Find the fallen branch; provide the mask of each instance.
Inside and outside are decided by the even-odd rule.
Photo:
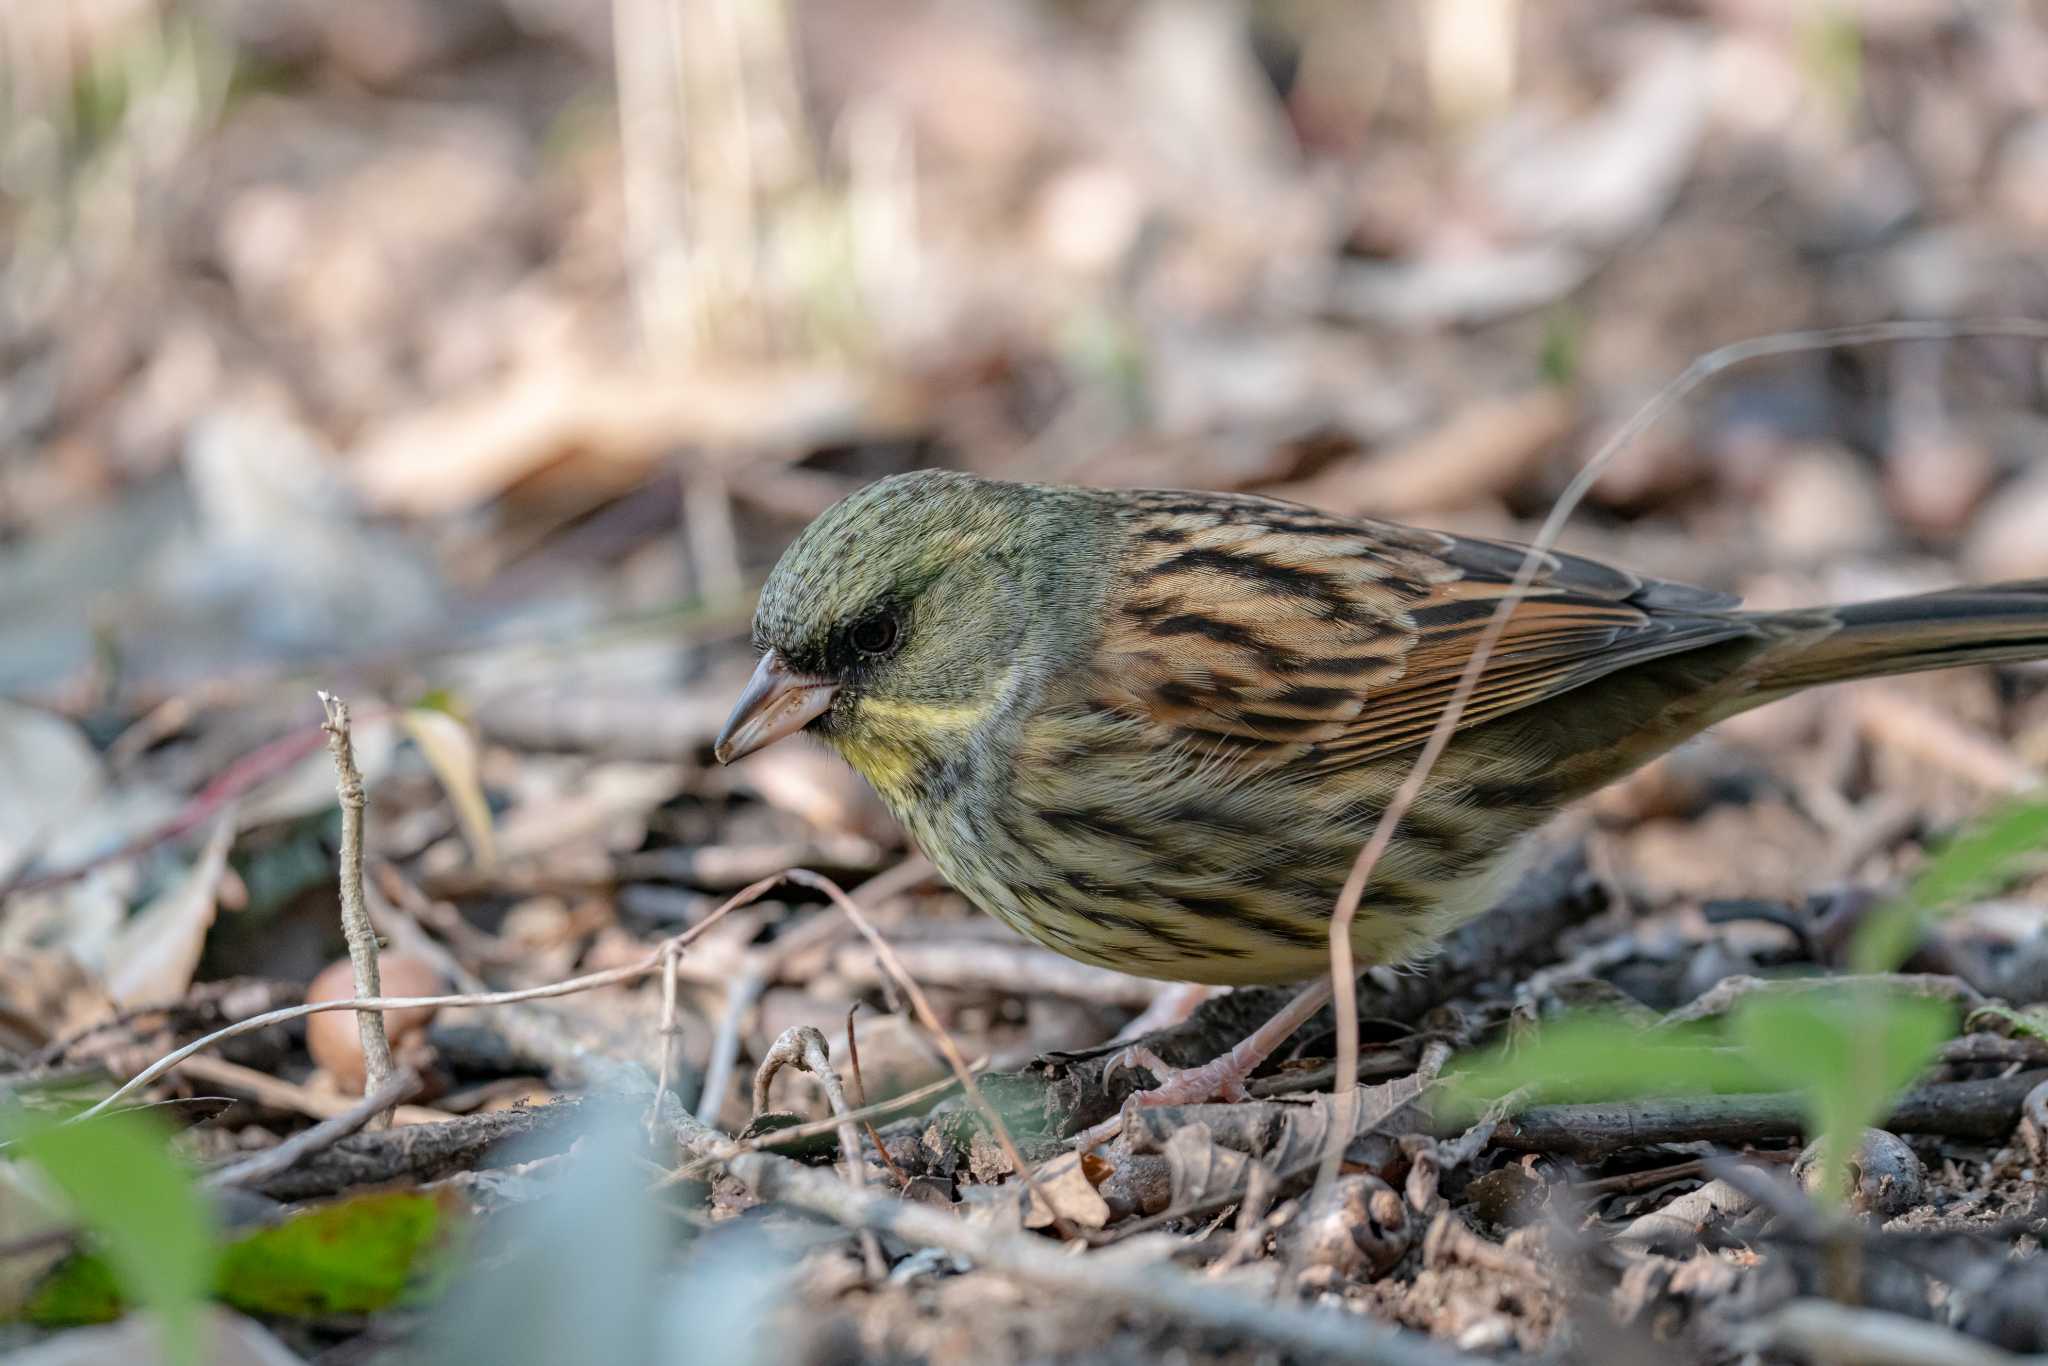
[[[1734,1330],[1745,1351],[1792,1355],[1839,1366],[2019,1366],[2024,1362],[2040,1362],[2040,1357],[2019,1357],[1944,1327],[1897,1313],[1841,1305],[1818,1299],[1799,1299],[1785,1305],[1760,1321]]]
[[[282,1175],[294,1166],[359,1131],[367,1122],[409,1098],[419,1089],[420,1079],[414,1072],[401,1069],[381,1087],[367,1090],[365,1095],[342,1112],[311,1127],[269,1149],[213,1171],[206,1177],[206,1185],[215,1188],[256,1185]]]
[[[1801,1136],[1809,1120],[1801,1096],[1788,1092],[1534,1106],[1502,1122],[1493,1136],[1496,1147],[1590,1159],[1631,1148],[1670,1143],[1704,1141],[1733,1146],[1758,1140]],[[2029,1091],[2048,1078],[2048,1071],[2034,1071],[1998,1079],[1934,1084],[1907,1091],[1878,1124],[1894,1132],[1996,1140],[2009,1135]]]
[[[1660,1021],[1665,1025],[1697,1022],[1722,1016],[1751,995],[1797,996],[1817,993],[1826,994],[1862,990],[1887,996],[1903,996],[1949,1002],[1966,1014],[1985,1006],[1986,998],[1974,987],[1957,977],[1942,974],[1872,973],[1771,979],[1747,975],[1728,976],[1689,1003],[1665,1014]]]
[[[979,1265],[1064,1296],[1081,1298],[1117,1311],[1146,1310],[1182,1324],[1240,1336],[1313,1359],[1390,1366],[1473,1366],[1477,1359],[1359,1314],[1269,1302],[1212,1279],[1195,1278],[1136,1247],[1074,1256],[1050,1239],[968,1221],[948,1212],[871,1191],[855,1191],[831,1175],[768,1153],[733,1153],[723,1162],[757,1197],[821,1215],[847,1227],[869,1229],[968,1258]]]
[[[582,1131],[580,1101],[565,1098],[540,1107],[493,1111],[436,1124],[413,1125],[353,1135],[305,1157],[285,1171],[237,1183],[277,1200],[296,1201],[320,1198],[363,1186],[406,1181],[423,1182],[501,1164],[499,1153],[516,1140],[522,1140],[515,1152],[521,1161],[567,1149]]]

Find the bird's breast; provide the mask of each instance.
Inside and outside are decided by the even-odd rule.
[[[1353,860],[1403,772],[1398,765],[1372,766],[1311,782],[1296,776],[1233,777],[1185,749],[1152,745],[1143,733],[1109,718],[1053,713],[1025,726],[1011,752],[958,762],[947,776],[928,768],[890,804],[951,883],[975,903],[1038,942],[1080,960],[1154,978],[1232,984],[1299,981],[1327,970],[1331,910]],[[1448,927],[1445,915],[1467,918],[1521,830],[1489,832],[1426,801],[1418,805],[1412,838],[1400,839],[1383,860],[1354,926],[1353,944],[1362,962],[1402,962],[1422,951]]]

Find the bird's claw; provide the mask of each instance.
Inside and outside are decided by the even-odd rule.
[[[1205,1064],[1189,1068],[1174,1068],[1146,1046],[1132,1044],[1113,1055],[1103,1070],[1105,1080],[1126,1069],[1142,1067],[1153,1075],[1155,1087],[1132,1094],[1125,1103],[1144,1108],[1171,1105],[1196,1104],[1217,1100],[1235,1102],[1251,1099],[1246,1088],[1247,1073],[1236,1057],[1228,1053]]]

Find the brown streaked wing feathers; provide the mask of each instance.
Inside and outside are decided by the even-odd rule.
[[[1507,593],[1526,551],[1520,546],[1330,516],[1274,500],[1232,495],[1136,494],[1128,551],[1112,602],[1096,683],[1102,701],[1122,713],[1171,727],[1193,742],[1227,746],[1233,764],[1346,766],[1419,744],[1435,724],[1501,596]],[[1756,632],[1729,597],[1634,575],[1590,560],[1554,552],[1543,557],[1526,596],[1513,613],[1460,724],[1469,727],[1634,664]]]

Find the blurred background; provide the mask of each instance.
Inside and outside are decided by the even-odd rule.
[[[21,0],[0,7],[0,842],[0,1042],[21,1057],[119,1006],[256,978],[286,997],[335,954],[332,791],[312,688],[348,695],[372,792],[372,848],[457,915],[437,932],[494,984],[521,985],[623,961],[745,880],[800,862],[855,880],[899,861],[902,840],[862,787],[819,753],[786,746],[720,772],[707,749],[746,668],[750,593],[798,527],[865,479],[926,464],[1043,480],[1241,489],[1479,534],[1527,536],[1588,451],[1700,353],[1759,333],[1901,318],[2048,315],[2048,5],[2038,0],[973,0]],[[2048,376],[2036,343],[1964,337],[1777,358],[1722,377],[1620,457],[1564,537],[1570,547],[1777,606],[2048,572]],[[1917,859],[1918,839],[2031,782],[2048,755],[2048,695],[2037,673],[1971,671],[1775,706],[1657,767],[1586,813],[1604,876],[1702,937],[1709,897],[1802,897],[1820,881],[1881,883]],[[684,1054],[710,1117],[745,1122],[744,1073],[783,1026],[878,1002],[869,1065],[914,1086],[942,1068],[885,1004],[871,960],[822,941],[764,958],[791,907],[772,903],[706,949],[684,997]],[[996,984],[934,953],[924,967],[967,1052],[1006,1063],[1103,1039],[1154,995],[1150,985]],[[937,894],[893,913],[904,942],[1021,944]],[[650,997],[574,1005],[617,1049],[653,1049]],[[1703,982],[1782,945],[1766,925],[1696,967]],[[2009,938],[2039,910],[2005,903],[1979,927]],[[305,1055],[286,1049],[258,1067],[310,1086]]]
[[[1754,334],[1855,321],[2048,312],[2048,16],[2041,4],[1900,0],[1770,2],[1179,0],[1125,3],[683,0],[72,0],[4,8],[0,151],[0,688],[109,724],[180,690],[309,661],[414,659],[516,634],[549,639],[685,602],[732,613],[795,527],[866,477],[935,462],[1017,477],[1261,489],[1330,507],[1510,535],[1526,525],[1601,435],[1702,350]],[[1660,574],[1730,583],[1765,566],[1898,576],[2048,572],[2041,365],[2029,343],[1969,341],[1795,357],[1728,378],[1630,452],[1599,486],[1576,540]]]

